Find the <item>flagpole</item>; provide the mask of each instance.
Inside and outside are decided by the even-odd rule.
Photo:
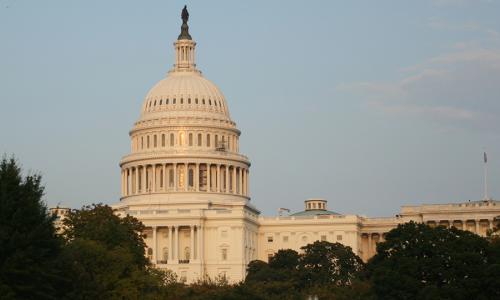
[[[488,182],[487,177],[488,173],[487,166],[487,155],[485,151],[484,154],[484,200],[488,200],[488,188],[487,184]]]

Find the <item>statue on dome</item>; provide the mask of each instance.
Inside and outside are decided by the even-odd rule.
[[[182,11],[181,15],[182,21],[183,19],[183,23],[187,23],[187,22],[189,18],[189,14],[187,8],[187,6],[185,5]]]
[[[181,16],[183,23],[181,27],[181,34],[179,35],[178,40],[187,39],[187,40],[191,40],[192,39],[189,33],[189,28],[187,24],[187,22],[189,18],[189,14],[187,8],[187,6],[185,5],[182,11]]]

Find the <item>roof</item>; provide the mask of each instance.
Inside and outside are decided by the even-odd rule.
[[[307,210],[291,214],[290,216],[306,216],[325,215],[342,215],[339,213],[327,210],[317,209],[309,209],[311,210]]]

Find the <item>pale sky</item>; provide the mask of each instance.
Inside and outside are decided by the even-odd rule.
[[[468,201],[483,199],[483,150],[488,151],[490,195],[500,199],[500,2],[496,0],[371,1],[55,1],[0,0],[0,153],[15,154],[25,169],[42,173],[48,204],[75,207],[100,202],[111,204],[119,200],[120,180],[119,159],[130,151],[128,132],[139,116],[142,101],[148,90],[165,75],[173,63],[173,43],[180,31],[182,6],[187,3],[190,14],[190,32],[197,43],[197,64],[205,76],[219,86],[225,95],[232,117],[242,132],[240,150],[251,159],[251,202],[266,215],[274,215],[279,206],[301,211],[305,198],[326,197],[330,209],[341,213],[375,216],[390,216],[398,212],[401,205]]]

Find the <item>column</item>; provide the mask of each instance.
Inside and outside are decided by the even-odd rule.
[[[225,167],[225,190],[224,188],[225,193],[229,193],[229,167],[227,164]]]
[[[244,176],[245,180],[245,194],[247,197],[249,193],[248,190],[248,171],[249,170],[245,169],[245,178]]]
[[[128,195],[127,190],[128,192],[128,169],[124,169],[123,178],[124,183],[123,188],[124,196],[127,196]]]
[[[179,240],[179,231],[180,227],[178,226],[176,226],[175,235],[174,247],[175,251],[174,255],[174,259],[178,261],[180,257],[179,256],[179,250],[178,252],[179,246],[178,248]]]
[[[156,264],[157,262],[157,228],[156,226],[152,226],[153,234],[153,263]]]
[[[152,186],[150,187],[150,191],[155,192],[156,190],[156,164],[153,164],[152,169]]]
[[[249,171],[247,168],[246,173],[246,177],[245,175],[246,181],[246,193],[248,197],[249,195]]]
[[[131,193],[131,169],[129,168],[127,168],[126,173],[126,194],[128,197]]]
[[[184,191],[188,191],[189,189],[189,166],[187,162],[185,162],[184,175]]]
[[[190,261],[192,262],[194,259],[194,229],[194,225],[191,225],[190,228],[191,228],[190,243]]]
[[[135,168],[135,178],[136,176],[135,185],[135,194],[138,194],[139,192],[139,169],[137,165]]]
[[[370,232],[368,235],[368,254],[367,259],[371,257],[372,247],[372,235]]]
[[[199,163],[196,163],[195,167],[195,171],[193,177],[194,177],[195,189],[196,192],[199,192],[199,185],[200,187],[199,180],[200,176],[199,171]]]
[[[237,167],[233,166],[232,183],[232,193],[235,194],[236,194],[236,168]]]
[[[174,179],[174,191],[177,191],[178,189],[178,184],[177,167],[177,163],[173,163],[173,167],[174,173],[173,171]]]
[[[174,232],[174,228],[173,226],[169,226],[168,231],[169,229],[169,248],[168,259],[172,264],[173,258],[173,249],[174,245],[173,242]]]
[[[241,168],[241,180],[240,193],[241,195],[245,195],[244,184],[245,184],[244,181],[244,168]]]
[[[143,177],[141,181],[142,181],[142,189],[143,193],[146,193],[147,191],[147,165],[144,165],[143,168],[143,174],[142,178]]]
[[[198,249],[197,258],[201,264],[203,262],[204,252],[204,241],[203,237],[204,233],[204,229],[202,225],[201,225],[197,227],[198,239]]]
[[[220,181],[221,177],[220,170],[220,164],[217,164],[216,167],[216,192],[220,193],[221,189]]]
[[[479,235],[480,234],[479,229],[479,220],[476,219],[475,222],[475,233]]]
[[[211,192],[211,164],[207,163],[207,192]]]
[[[239,179],[238,188],[238,194],[240,195],[244,194],[242,192],[242,168],[240,168],[242,167],[238,168],[239,176],[238,181]]]
[[[167,189],[167,183],[168,183],[167,179],[166,168],[166,164],[163,164],[163,183],[162,181],[163,190],[166,191]]]

